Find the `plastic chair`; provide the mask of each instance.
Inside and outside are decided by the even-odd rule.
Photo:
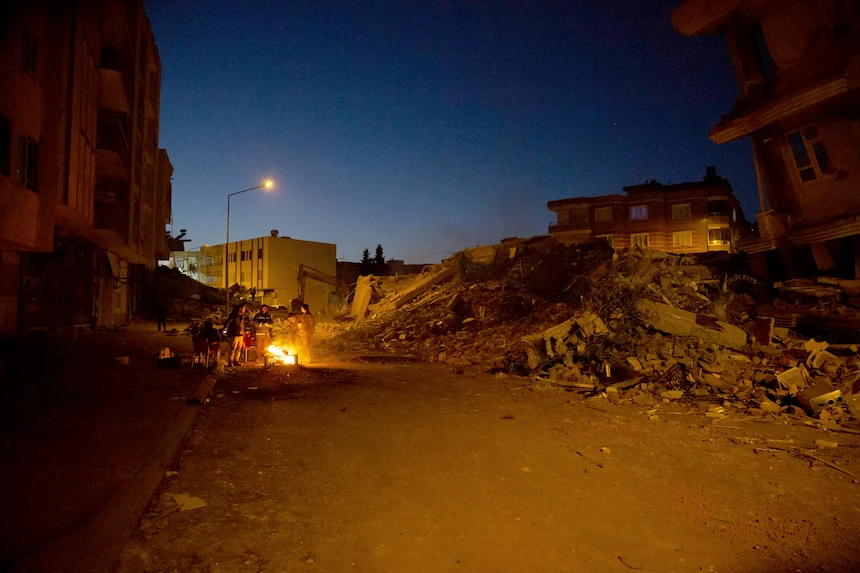
[[[252,350],[256,350],[255,343],[254,339],[250,332],[245,332],[243,336],[243,348],[242,346],[243,359],[246,363],[248,360],[248,353]]]
[[[211,357],[215,355],[215,364],[219,360],[220,352],[220,343],[210,343],[204,336],[196,336],[192,338],[194,354],[194,359],[192,363],[192,367],[196,364],[204,365],[205,368],[209,368],[211,361]]]

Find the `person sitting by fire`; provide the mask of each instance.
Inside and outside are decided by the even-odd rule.
[[[246,303],[242,303],[235,305],[228,317],[226,324],[226,333],[230,345],[230,349],[228,355],[228,366],[239,366],[239,360],[243,348],[245,324],[245,317]]]
[[[269,313],[267,305],[263,304],[260,311],[253,316],[253,325],[255,342],[255,346],[257,350],[257,360],[259,361],[260,354],[265,353],[270,343],[273,320],[271,314]]]

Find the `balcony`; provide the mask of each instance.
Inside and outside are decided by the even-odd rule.
[[[101,109],[115,113],[130,114],[130,109],[127,85],[128,76],[124,58],[119,51],[105,46],[101,51],[99,78],[99,105]]]
[[[94,225],[96,229],[112,231],[116,234],[123,243],[127,243],[128,239],[129,223],[128,198],[121,195],[117,195],[115,200],[109,200],[97,201],[95,207],[95,216]],[[97,192],[97,194],[105,195]]]
[[[98,124],[96,158],[96,175],[98,181],[128,181],[130,174],[130,163],[131,155],[128,142],[123,131],[121,122],[118,117],[101,115]]]

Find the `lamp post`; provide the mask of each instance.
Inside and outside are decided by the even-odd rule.
[[[228,194],[227,199],[227,228],[225,250],[225,289],[226,311],[229,315],[230,309],[229,282],[229,255],[230,233],[230,200],[232,196],[263,188],[271,188],[274,183],[270,180],[265,180],[262,184],[236,192]]]

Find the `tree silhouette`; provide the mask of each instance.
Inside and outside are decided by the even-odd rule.
[[[375,253],[374,262],[378,265],[384,265],[385,262],[383,253],[383,249],[380,243],[376,248]]]
[[[365,248],[362,255],[361,264],[365,265],[370,263],[371,261],[369,254],[369,249]]]

